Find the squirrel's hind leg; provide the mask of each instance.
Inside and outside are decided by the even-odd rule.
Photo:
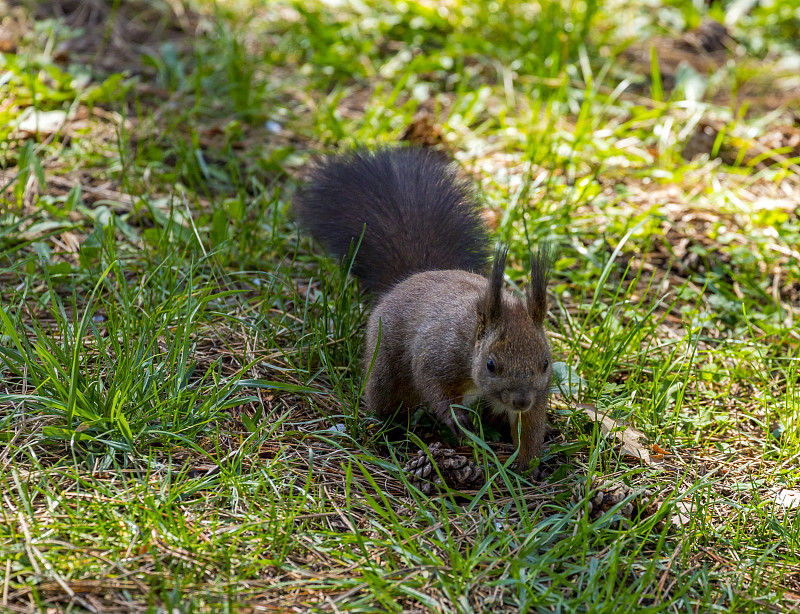
[[[379,355],[373,365],[365,385],[364,398],[366,409],[385,421],[394,420],[399,423],[407,422],[409,417],[421,404],[422,400],[409,391],[413,390],[408,382],[403,381],[396,369],[392,369],[390,364]]]

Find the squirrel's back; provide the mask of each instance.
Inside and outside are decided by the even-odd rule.
[[[433,151],[414,148],[384,148],[372,152],[362,149],[325,159],[312,170],[308,184],[294,199],[293,208],[298,221],[333,255],[342,258],[361,241],[352,269],[368,291],[381,294],[409,276],[423,271],[454,269],[483,272],[489,260],[491,247],[487,228],[469,186],[443,156]]]

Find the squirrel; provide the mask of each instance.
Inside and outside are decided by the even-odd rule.
[[[469,185],[443,155],[427,148],[381,148],[373,151],[358,149],[323,159],[311,168],[309,180],[293,199],[294,218],[331,254],[344,259],[357,246],[351,270],[375,300],[368,322],[364,358],[366,408],[385,420],[406,419],[423,405],[461,441],[464,429],[473,428],[468,414],[462,407],[482,397],[494,414],[509,423],[513,443],[518,448],[517,466],[524,469],[540,454],[547,426],[546,413],[552,377],[551,351],[543,328],[547,309],[546,289],[550,264],[548,249],[540,247],[531,258],[531,275],[524,301],[502,286],[507,250],[498,249],[488,278],[475,272],[485,272],[492,252],[489,232]]]

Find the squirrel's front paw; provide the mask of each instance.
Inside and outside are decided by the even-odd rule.
[[[464,429],[472,431],[472,422],[469,413],[463,408],[452,406],[448,403],[442,402],[437,408],[437,419],[448,427],[456,438],[461,442],[464,437]]]

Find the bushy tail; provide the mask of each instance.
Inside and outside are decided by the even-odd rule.
[[[381,294],[410,275],[427,270],[459,269],[483,272],[490,257],[491,249],[488,231],[469,186],[443,156],[433,151],[414,148],[385,148],[372,152],[362,149],[325,159],[312,170],[308,185],[294,198],[293,207],[296,218],[331,254],[343,259],[361,239],[352,270],[369,292]]]

